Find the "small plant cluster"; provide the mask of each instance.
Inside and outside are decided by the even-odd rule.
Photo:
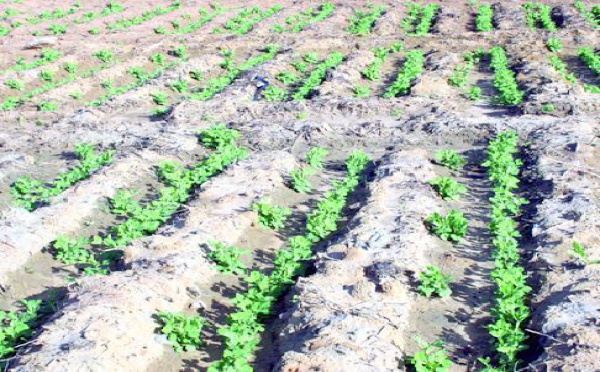
[[[499,134],[488,146],[488,158],[482,165],[488,168],[488,176],[494,187],[494,196],[490,199],[492,206],[490,229],[493,235],[493,248],[494,268],[491,275],[496,285],[495,304],[492,310],[494,321],[488,328],[490,334],[494,339],[494,346],[499,355],[499,364],[503,370],[511,370],[516,369],[518,353],[526,349],[526,342],[527,338],[523,326],[530,313],[526,298],[531,289],[526,283],[527,275],[523,267],[518,264],[520,260],[518,239],[520,235],[515,217],[520,213],[520,207],[528,202],[514,193],[518,189],[520,168],[522,164],[521,159],[516,159],[515,155],[518,151],[518,134],[513,131],[508,131]]]
[[[123,19],[119,21],[110,23],[107,24],[107,29],[112,30],[120,30],[127,29],[133,26],[141,24],[154,18],[180,9],[182,5],[180,1],[175,1],[170,5],[166,7],[156,7],[148,11],[144,12],[141,16],[137,16]]]
[[[335,4],[331,2],[326,2],[316,7],[310,8],[297,15],[288,17],[285,20],[285,25],[280,24],[276,25],[272,28],[273,31],[278,33],[287,32],[292,32],[296,33],[300,32],[313,23],[318,23],[323,21],[332,15],[336,8]]]
[[[319,61],[319,56],[315,53],[306,53],[300,58],[294,60],[291,64],[295,70],[303,74],[308,74],[309,67],[318,63]],[[291,92],[277,85],[271,84],[264,90],[262,94],[265,100],[270,101],[281,101],[289,99]],[[281,71],[276,75],[276,79],[287,86],[297,82],[301,79],[296,73],[288,71]]]
[[[6,366],[4,364],[5,359],[13,355],[16,351],[16,347],[29,339],[32,335],[40,314],[41,306],[41,300],[21,300],[21,304],[25,307],[24,311],[0,311],[0,366],[3,370]]]
[[[23,58],[18,59],[15,65],[0,71],[0,75],[9,72],[13,72],[34,69],[41,66],[51,63],[59,59],[63,54],[59,51],[51,49],[46,49],[41,51],[40,57],[32,62],[28,62]]]
[[[442,273],[441,269],[436,266],[430,265],[426,267],[426,271],[422,272],[419,277],[420,283],[418,288],[420,293],[426,297],[430,297],[435,294],[440,297],[447,297],[451,295],[452,291],[449,285],[452,281],[452,277]]]
[[[404,44],[401,42],[396,42],[390,48],[384,47],[375,48],[373,52],[375,56],[375,60],[364,69],[361,73],[363,77],[369,80],[374,81],[381,79],[381,73],[382,67],[387,57],[392,53],[396,53],[402,51],[404,48]]]
[[[572,84],[576,84],[577,80],[575,74],[568,71],[568,66],[560,57],[555,55],[549,56],[549,61],[553,68],[558,72],[561,77],[568,81]]]
[[[546,43],[546,46],[549,51],[554,52],[559,52],[563,49],[563,45],[559,38],[549,38]]]
[[[579,58],[585,63],[587,67],[595,73],[595,75],[600,76],[600,56],[595,54],[594,49],[587,47],[585,48],[580,48],[578,51]]]
[[[260,225],[266,228],[277,230],[284,228],[284,224],[287,217],[292,214],[291,209],[272,205],[264,201],[253,204],[252,209],[258,213],[258,220]]]
[[[347,29],[348,32],[355,35],[366,35],[371,33],[372,29],[376,22],[380,17],[384,15],[387,10],[387,6],[383,5],[367,4],[367,10],[359,10],[355,11],[354,16],[349,19],[349,26]]]
[[[590,10],[582,0],[576,0],[574,3],[574,7],[578,9],[581,14],[586,18],[588,22],[592,24],[596,29],[600,28],[600,5],[593,5]]]
[[[280,5],[276,5],[266,10],[263,10],[257,6],[243,9],[238,15],[228,20],[223,27],[226,30],[233,34],[242,35],[246,34],[252,30],[255,24],[274,15],[284,8]],[[221,33],[225,31],[221,28],[216,28],[212,33]]]
[[[459,183],[451,177],[438,177],[429,181],[429,184],[433,186],[439,194],[444,200],[458,200],[461,196],[467,192],[467,187]]]
[[[494,86],[499,90],[499,101],[505,105],[516,105],[522,103],[524,98],[524,93],[519,88],[515,77],[515,73],[509,68],[508,59],[503,48],[498,46],[490,48],[491,60],[490,66],[494,71]]]
[[[207,322],[200,316],[189,316],[182,313],[158,312],[157,315],[162,326],[161,331],[167,338],[177,353],[196,349],[202,344],[201,335],[202,329]]]
[[[323,168],[323,158],[330,152],[326,149],[321,147],[312,147],[306,155],[306,162],[308,166],[298,168],[291,171],[291,185],[294,190],[299,193],[306,193],[310,192],[312,187],[310,182],[309,177],[315,174],[316,170]]]
[[[169,31],[162,26],[155,28],[155,32],[159,34],[174,34],[179,35],[188,34],[195,31],[214,19],[218,16],[225,13],[227,9],[217,4],[212,3],[210,5],[212,9],[212,12],[204,8],[199,9],[200,18],[193,22],[188,23],[185,27],[181,27],[181,22],[177,20],[172,21],[171,24],[174,30]]]
[[[183,61],[187,60],[187,55],[184,47],[180,47],[171,53],[178,58],[175,60],[167,62],[167,58],[165,54],[157,53],[151,56],[149,59],[159,67],[147,73],[143,67],[133,67],[128,70],[129,74],[136,79],[135,81],[115,88],[112,83],[106,84],[104,86],[107,91],[108,92],[95,100],[86,103],[86,105],[94,107],[100,106],[109,100],[117,96],[142,86],[152,79],[155,79],[162,75],[164,71],[177,65]]]
[[[203,87],[200,91],[191,93],[188,98],[204,101],[211,99],[213,96],[222,91],[234,81],[242,72],[273,59],[281,50],[278,45],[269,45],[265,47],[265,52],[259,55],[249,59],[237,66],[229,65],[226,66],[227,72],[219,77],[208,79],[207,86]]]
[[[90,11],[85,13],[82,17],[75,20],[73,23],[80,24],[88,23],[96,19],[125,11],[126,8],[117,2],[115,1],[111,1],[106,4],[105,8],[100,11],[96,12]]]
[[[416,372],[447,372],[453,364],[449,358],[446,351],[443,349],[444,343],[440,340],[436,341],[432,343],[428,343],[419,336],[415,336],[415,339],[421,350],[415,353],[413,357],[409,358],[409,363],[414,367]]]
[[[428,34],[435,18],[440,9],[440,6],[434,3],[423,5],[415,3],[411,3],[409,6],[409,10],[407,16],[402,21],[402,27],[408,35],[421,36]]]
[[[387,89],[383,96],[383,97],[388,98],[396,97],[396,96],[409,94],[412,82],[420,75],[423,69],[425,58],[421,50],[411,50],[406,53],[406,59],[400,71],[395,80]]]
[[[582,243],[575,241],[574,241],[572,245],[572,249],[569,253],[576,258],[578,262],[582,264],[584,266],[590,264],[600,264],[600,260],[590,260],[589,257],[589,253]]]
[[[331,52],[324,61],[318,64],[300,84],[291,97],[295,100],[302,100],[308,98],[316,87],[318,87],[325,79],[328,70],[334,68],[343,62],[344,58],[344,54],[337,52]]]
[[[493,21],[494,13],[493,7],[489,4],[481,4],[477,9],[477,14],[475,22],[476,30],[480,32],[486,32],[493,31],[494,29]]]
[[[528,2],[522,5],[525,11],[526,15],[526,21],[529,26],[533,28],[543,28],[550,31],[556,31],[557,27],[553,20],[551,16],[552,8],[548,5],[537,2]]]
[[[459,154],[455,150],[449,149],[445,149],[443,150],[437,151],[435,155],[435,159],[437,163],[446,167],[452,170],[457,171],[462,169],[466,163],[466,160]]]
[[[51,11],[44,11],[33,17],[26,18],[27,22],[31,24],[38,24],[44,21],[51,20],[59,19],[75,13],[79,11],[79,7],[73,7],[66,9],[55,9]]]
[[[225,348],[221,359],[209,367],[208,372],[241,371],[252,371],[250,361],[256,348],[260,342],[260,334],[265,328],[262,321],[265,317],[272,313],[275,302],[294,281],[295,277],[304,271],[304,262],[312,256],[312,247],[337,229],[337,222],[341,217],[348,195],[358,186],[360,176],[369,161],[368,155],[356,150],[346,161],[347,169],[347,176],[340,182],[335,182],[333,190],[328,192],[313,212],[309,214],[307,224],[307,233],[303,236],[296,236],[289,239],[289,246],[278,251],[273,271],[268,275],[258,271],[252,271],[244,280],[249,287],[245,293],[238,293],[233,300],[236,309],[229,317],[228,325],[220,328],[216,331],[224,338]]]
[[[455,242],[461,242],[468,231],[468,222],[463,213],[457,210],[451,210],[446,217],[435,211],[431,216],[429,216],[426,220],[431,230],[439,237],[444,240]]]
[[[219,271],[224,274],[232,274],[240,276],[245,273],[246,267],[241,260],[241,257],[250,253],[250,250],[245,250],[219,242],[211,243],[212,249],[207,256],[216,264]]]
[[[471,72],[480,62],[484,54],[484,50],[480,48],[476,50],[465,54],[464,59],[465,63],[462,65],[456,66],[452,75],[448,80],[449,84],[456,87],[462,87],[467,84],[469,76]]]
[[[124,247],[136,239],[154,233],[177,212],[181,205],[188,201],[195,189],[236,161],[246,156],[245,149],[235,146],[235,140],[240,136],[237,131],[228,129],[222,125],[217,125],[200,132],[200,141],[207,146],[214,149],[208,158],[193,168],[187,169],[174,162],[164,162],[159,165],[158,175],[161,181],[167,185],[159,191],[160,196],[143,207],[136,201],[132,199],[132,193],[119,193],[110,203],[112,213],[125,217],[124,221],[112,227],[109,233],[104,237],[97,235],[89,239],[76,239],[78,250],[84,249],[91,250],[84,246],[90,244],[94,246],[105,247],[113,249],[102,252],[97,258],[82,253],[83,262],[73,259],[68,263],[87,265],[83,271],[89,275],[106,273],[111,262],[116,254],[110,255],[111,252],[118,253],[114,249]],[[62,248],[54,245],[55,250],[60,253]]]
[[[90,144],[81,144],[76,146],[75,152],[81,163],[69,171],[61,174],[57,179],[49,183],[46,183],[26,177],[21,177],[14,182],[11,186],[11,193],[16,199],[15,204],[23,207],[29,211],[33,211],[44,203],[47,203],[51,197],[58,195],[73,185],[82,180],[89,178],[92,173],[102,167],[112,163],[114,156],[114,150],[108,150],[98,153],[94,153],[94,145]]]

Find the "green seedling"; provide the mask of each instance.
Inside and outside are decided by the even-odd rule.
[[[319,169],[323,168],[323,159],[328,153],[329,155],[329,150],[322,147],[313,147],[306,153],[306,161],[312,168]]]
[[[454,150],[449,149],[445,149],[436,152],[435,157],[436,162],[453,170],[461,170],[466,163],[466,160]]]
[[[291,209],[272,205],[266,202],[258,202],[252,205],[252,210],[258,212],[258,221],[261,226],[275,230],[279,230],[284,227],[284,223],[287,217],[292,214]]]
[[[10,88],[12,89],[21,91],[24,90],[25,86],[24,82],[14,79],[11,78],[6,80],[6,85]]]
[[[64,70],[70,74],[72,74],[76,73],[78,66],[79,65],[75,62],[66,62],[63,66]]]
[[[549,38],[546,44],[546,48],[547,47],[549,51],[554,52],[559,52],[563,49],[563,45],[559,38]]]
[[[189,88],[189,83],[185,80],[179,80],[171,84],[171,88],[176,92],[180,93],[184,93],[188,92]]]
[[[93,27],[88,30],[88,33],[92,35],[96,35],[100,34],[101,31],[99,27]]]
[[[199,71],[195,70],[190,70],[189,73],[190,78],[191,78],[198,81],[202,80],[203,76],[203,73]]]
[[[291,183],[292,187],[296,192],[301,193],[307,193],[311,191],[311,184],[309,178],[313,173],[312,169],[306,167],[292,170],[290,174],[292,179]]]
[[[282,83],[286,85],[292,84],[298,80],[298,76],[296,74],[286,71],[282,71],[276,75],[276,79],[280,81]]]
[[[163,92],[154,92],[150,94],[154,102],[159,105],[164,105],[168,103],[168,99],[169,97],[167,93]]]
[[[274,85],[269,85],[262,93],[265,100],[273,102],[274,101],[282,101],[286,99],[287,95],[285,90],[281,88]]]
[[[544,104],[542,107],[542,112],[546,113],[550,113],[555,111],[555,108],[553,104]]]
[[[105,63],[111,63],[114,57],[114,52],[110,50],[101,50],[96,52],[92,55],[94,56],[101,60],[101,61]]]
[[[41,101],[38,105],[38,110],[41,111],[57,111],[59,108],[60,107],[58,102],[48,101]]]
[[[203,344],[201,337],[202,328],[206,325],[206,321],[201,317],[198,316],[194,317],[188,316],[182,313],[158,312],[157,315],[162,326],[161,330],[162,334],[166,335],[167,339],[172,345],[175,351],[179,353],[196,349]]]
[[[230,246],[223,243],[215,242],[211,244],[212,249],[208,255],[209,258],[216,264],[219,271],[224,274],[244,275],[246,268],[245,264],[241,261],[241,257],[250,253],[250,250],[242,250],[234,246]]]
[[[461,242],[468,231],[468,222],[461,211],[453,210],[445,217],[437,212],[434,213],[426,219],[426,221],[433,232],[442,239],[445,240],[455,242]]]
[[[428,181],[440,195],[444,200],[458,200],[461,196],[467,192],[467,187],[458,183],[457,181],[449,177],[439,177]]]
[[[354,88],[354,93],[355,97],[360,98],[368,97],[371,93],[371,91],[369,87],[361,85],[356,85]]]
[[[451,295],[452,291],[449,285],[452,281],[452,277],[447,275],[443,274],[439,268],[435,266],[429,265],[424,272],[420,273],[419,280],[420,278],[419,292],[426,297],[430,297],[435,294],[440,297],[446,297]]]
[[[476,86],[471,86],[468,93],[469,99],[473,101],[477,101],[481,99],[482,95],[482,90],[480,87]]]
[[[233,144],[240,138],[240,134],[237,130],[229,129],[223,124],[218,124],[206,129],[199,132],[202,144],[209,148],[217,149],[235,145]]]
[[[409,361],[414,367],[416,372],[447,372],[453,364],[451,360],[448,357],[447,352],[443,349],[444,343],[439,340],[430,344],[425,341],[419,336],[415,336],[415,339],[421,350],[415,353],[414,357],[410,358]]]
[[[41,79],[48,82],[52,82],[55,78],[55,74],[53,71],[47,70],[42,70],[39,75],[40,79]]]

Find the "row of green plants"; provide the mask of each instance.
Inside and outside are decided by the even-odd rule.
[[[369,161],[369,157],[364,152],[356,151],[346,160],[347,172],[346,177],[341,181],[334,182],[332,190],[325,194],[324,199],[319,202],[315,210],[308,215],[306,227],[307,231],[306,235],[291,237],[288,242],[289,246],[278,251],[273,270],[268,275],[255,269],[243,278],[248,287],[245,293],[237,293],[233,300],[236,310],[229,316],[227,325],[218,329],[217,333],[224,338],[225,348],[221,359],[209,367],[208,371],[236,371],[241,372],[253,370],[250,361],[256,348],[260,342],[260,333],[265,330],[263,320],[272,314],[275,303],[280,297],[294,282],[295,277],[302,274],[305,269],[305,263],[312,255],[312,247],[320,242],[337,229],[337,223],[341,218],[349,194],[358,186],[361,174]]]
[[[515,73],[510,68],[507,56],[503,48],[499,46],[496,46],[491,48],[489,52],[491,56],[490,66],[494,71],[494,86],[499,92],[499,102],[505,105],[516,105],[522,103],[524,98],[524,93],[520,90],[515,77]]]
[[[239,133],[222,125],[216,125],[199,132],[200,142],[205,146],[214,150],[205,160],[192,168],[186,168],[174,162],[162,162],[158,168],[158,177],[167,186],[159,190],[159,197],[143,206],[133,198],[134,193],[125,191],[119,192],[109,203],[111,213],[119,216],[124,220],[111,228],[105,236],[97,235],[90,237],[69,238],[62,236],[57,238],[52,247],[56,258],[66,264],[81,265],[86,275],[109,274],[110,264],[122,254],[117,250],[126,246],[136,239],[153,234],[179,210],[191,197],[198,187],[221,172],[236,161],[247,156],[246,150],[236,145]]]
[[[213,96],[222,91],[228,86],[232,84],[235,79],[239,77],[241,73],[275,58],[281,51],[281,46],[274,44],[265,46],[263,53],[248,59],[244,62],[235,66],[233,62],[233,52],[228,52],[229,56],[222,65],[227,71],[223,74],[215,78],[210,79],[207,81],[207,85],[199,90],[191,92],[188,96],[190,99],[206,101],[212,98]]]
[[[171,21],[172,31],[167,30],[164,26],[160,26],[154,29],[157,34],[178,35],[188,34],[195,31],[214,19],[218,16],[225,13],[227,9],[217,4],[212,3],[211,6],[212,12],[204,8],[199,9],[200,18],[192,22],[189,22],[186,26],[182,26],[182,22],[179,20],[175,20]],[[184,15],[183,17],[187,19],[191,19],[191,15]]]
[[[181,46],[170,52],[176,59],[169,61],[167,55],[160,53],[156,53],[150,56],[149,60],[158,67],[150,71],[146,71],[146,68],[139,66],[133,67],[128,70],[129,75],[133,77],[135,81],[116,87],[111,79],[102,83],[107,92],[98,98],[94,100],[86,102],[86,105],[93,107],[98,107],[117,96],[121,95],[144,85],[150,81],[157,78],[162,75],[164,71],[174,67],[188,59],[187,50],[185,46]]]
[[[18,178],[10,187],[11,194],[16,198],[15,204],[28,210],[32,211],[49,202],[50,198],[59,194],[75,184],[90,177],[97,170],[112,163],[114,158],[115,151],[111,149],[101,152],[95,153],[95,146],[91,144],[80,144],[75,147],[75,153],[80,163],[72,169],[64,173],[60,174],[58,178],[50,182],[39,181],[26,176]]]
[[[518,223],[517,219],[521,212],[521,206],[529,202],[518,195],[520,168],[524,162],[517,158],[519,137],[515,131],[507,131],[497,135],[489,144],[487,160],[481,165],[488,169],[488,176],[494,187],[494,193],[490,201],[492,205],[491,220],[489,226],[492,236],[494,266],[491,276],[496,285],[494,305],[491,311],[494,322],[487,328],[494,341],[493,345],[499,357],[494,362],[498,367],[492,367],[491,359],[482,359],[487,371],[512,371],[517,369],[519,361],[517,355],[527,348],[527,336],[524,329],[525,323],[531,314],[527,304],[527,294],[532,290],[527,284],[527,274],[520,264]]]
[[[164,7],[159,6],[145,12],[143,12],[141,16],[137,16],[124,19],[116,22],[108,23],[106,26],[108,30],[114,30],[127,29],[133,26],[141,24],[159,16],[178,10],[182,7],[182,1],[175,1],[168,6]]]
[[[94,20],[102,17],[106,17],[114,14],[123,12],[126,8],[117,1],[109,1],[102,10],[97,12],[91,11],[87,12],[81,17],[74,20],[74,24],[81,24],[88,23]]]
[[[336,8],[335,4],[331,2],[326,2],[318,6],[310,8],[296,15],[287,17],[285,20],[285,24],[278,24],[272,27],[273,32],[281,33],[284,32],[292,32],[296,33],[300,32],[310,25],[312,24],[321,22],[328,18],[332,15]]]
[[[550,31],[556,31],[557,27],[551,17],[552,9],[549,5],[537,2],[527,2],[522,5],[526,15],[526,22],[530,28],[543,28]]]
[[[275,79],[283,84],[284,88],[272,83],[262,91],[262,96],[266,101],[281,101],[289,99],[290,92],[292,92],[294,87],[298,86],[300,82],[308,76],[310,68],[320,62],[319,56],[315,53],[309,52],[296,59],[291,62],[291,66],[297,71],[293,72],[285,70],[278,73],[275,77]]]
[[[243,9],[238,15],[228,20],[224,25],[213,30],[213,33],[218,33],[229,32],[238,35],[244,35],[251,31],[254,27],[254,25],[274,15],[284,8],[280,5],[276,5],[264,10],[257,6]]]
[[[578,51],[579,58],[585,63],[587,67],[595,73],[595,75],[600,76],[600,56],[595,53],[593,48],[589,47],[581,48]]]
[[[422,73],[424,66],[425,58],[422,50],[412,50],[407,52],[406,51],[405,61],[395,80],[387,89],[383,96],[386,98],[390,98],[402,95],[406,95],[410,93],[411,84]]]
[[[46,70],[41,71],[39,75],[42,85],[36,88],[24,93],[20,96],[16,97],[15,96],[7,97],[0,105],[0,111],[6,111],[15,109],[29,101],[35,97],[61,86],[71,83],[81,78],[88,78],[100,71],[109,68],[115,62],[114,57],[114,52],[107,50],[102,50],[92,54],[103,62],[99,66],[93,67],[81,73],[78,70],[78,64],[75,62],[67,62],[61,67],[67,72],[67,76],[61,79],[56,79],[56,74],[54,71]],[[39,109],[45,111],[51,111],[58,108],[57,103],[50,103],[43,100],[38,106]],[[24,87],[24,84],[13,81],[11,84],[17,88]]]
[[[581,0],[576,0],[574,3],[574,7],[578,9],[581,14],[585,17],[588,22],[592,24],[594,28],[600,28],[600,5],[596,4],[592,5],[591,7],[585,3]]]
[[[50,49],[45,49],[40,52],[40,57],[32,61],[28,62],[22,57],[18,58],[15,65],[9,67],[4,69],[0,70],[0,76],[8,72],[14,72],[28,70],[32,69],[49,64],[59,59],[62,55],[61,51]]]
[[[320,63],[310,72],[306,78],[301,81],[295,91],[292,95],[292,99],[297,100],[302,100],[308,98],[313,93],[314,89],[320,85],[324,81],[329,70],[341,64],[344,60],[344,54],[337,52],[333,52],[328,55],[326,59]]]
[[[477,14],[475,22],[475,26],[477,31],[482,32],[488,32],[494,30],[493,17],[494,19],[494,12],[493,7],[489,4],[480,4],[477,9]]]
[[[372,81],[376,81],[381,79],[382,68],[385,61],[389,55],[393,53],[397,53],[404,50],[404,42],[396,42],[390,47],[380,47],[373,49],[373,53],[376,59],[366,67],[361,73],[364,78]]]
[[[7,371],[8,367],[7,363],[8,358],[15,354],[19,345],[23,344],[29,340],[33,334],[34,330],[37,326],[40,318],[43,313],[42,304],[42,300],[21,300],[20,302],[24,309],[20,311],[13,310],[11,311],[4,311],[0,310],[0,368]]]
[[[59,19],[63,18],[69,15],[74,14],[80,11],[80,5],[77,1],[72,7],[65,9],[55,9],[51,11],[44,11],[35,16],[26,18],[26,21],[31,24],[38,24],[45,21]]]
[[[402,21],[402,27],[408,36],[409,35],[420,36],[428,34],[436,16],[440,10],[440,6],[434,3],[423,5],[416,3],[411,3],[409,6],[409,10],[407,16]]]
[[[378,19],[382,17],[387,11],[388,7],[384,5],[367,4],[365,10],[356,10],[353,17],[348,20],[349,24],[347,31],[355,35],[366,35],[371,33],[374,26]]]
[[[467,84],[469,79],[469,75],[474,68],[480,63],[482,58],[484,54],[484,50],[480,48],[475,51],[468,52],[464,56],[464,64],[456,66],[453,73],[448,80],[449,84],[456,87],[462,87]]]

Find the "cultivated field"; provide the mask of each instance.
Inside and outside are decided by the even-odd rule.
[[[0,0],[0,331],[0,367],[8,371],[278,371],[282,372],[461,371],[600,371],[600,165],[600,6],[587,1],[449,1],[397,2],[255,1],[212,3],[205,1],[68,1]]]

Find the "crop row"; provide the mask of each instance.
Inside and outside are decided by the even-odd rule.
[[[362,72],[361,70],[361,75],[365,78],[372,81],[380,80],[381,78],[382,68],[385,61],[390,54],[399,52],[404,49],[404,44],[401,42],[396,42],[390,48],[384,47],[375,48],[373,51],[374,57],[375,55],[375,60],[370,64]]]
[[[494,30],[493,17],[494,19],[494,12],[493,7],[489,4],[480,4],[477,10],[477,14],[475,22],[476,30],[480,32],[486,32]]]
[[[594,75],[600,76],[600,56],[596,55],[596,54],[592,48],[582,48],[577,52],[580,58],[587,66],[591,70],[596,74]]]
[[[316,7],[313,7],[306,10],[297,15],[288,17],[285,20],[285,25],[280,24],[273,26],[272,30],[279,33],[284,32],[300,32],[313,23],[318,23],[323,21],[332,15],[336,8],[335,4],[331,2],[327,2]]]
[[[237,160],[246,157],[246,150],[235,145],[239,134],[222,126],[215,126],[200,132],[200,141],[206,146],[214,150],[204,161],[189,170],[174,162],[164,162],[159,165],[158,177],[167,186],[159,190],[159,197],[144,206],[133,200],[131,192],[120,192],[110,202],[110,209],[112,213],[125,218],[122,222],[112,227],[105,236],[97,235],[90,238],[86,237],[73,238],[63,237],[58,237],[53,246],[55,257],[64,263],[82,265],[85,273],[89,275],[102,274],[108,274],[111,264],[120,254],[114,249],[125,247],[135,239],[154,233],[178,211],[180,207],[192,197],[194,190]],[[95,253],[103,247],[110,249]]]
[[[384,15],[387,10],[387,6],[383,5],[369,4],[366,6],[368,10],[359,10],[355,11],[354,16],[348,20],[350,24],[347,29],[351,34],[358,35],[363,35],[370,34],[375,23],[380,17]]]
[[[0,71],[0,75],[10,72],[14,72],[32,69],[51,63],[57,60],[61,57],[62,53],[59,51],[51,49],[46,49],[41,51],[39,58],[31,62],[27,62],[24,58],[19,58],[14,65],[1,70]]]
[[[591,10],[582,0],[575,0],[574,7],[578,9],[581,14],[586,18],[588,22],[592,24],[596,29],[600,28],[600,5],[595,4],[591,6]]]
[[[224,339],[225,348],[222,358],[210,367],[208,371],[252,371],[250,361],[256,348],[260,342],[260,334],[264,329],[263,320],[270,315],[276,302],[285,291],[294,283],[294,279],[304,271],[304,262],[312,256],[312,247],[320,242],[337,229],[337,223],[341,217],[348,196],[358,185],[361,174],[369,160],[368,155],[356,150],[346,161],[347,171],[346,177],[341,181],[336,181],[333,185],[333,190],[326,193],[324,199],[319,202],[315,210],[308,215],[305,235],[290,237],[288,247],[278,251],[273,271],[268,275],[256,270],[251,272],[244,279],[248,287],[246,293],[237,293],[233,301],[237,309],[228,317],[228,324],[217,331]]]
[[[125,29],[129,28],[133,26],[141,24],[154,18],[180,9],[182,5],[181,1],[175,1],[170,5],[166,7],[156,7],[141,14],[141,16],[137,16],[124,19],[116,22],[109,23],[105,26],[108,30]]]
[[[394,82],[389,86],[383,96],[383,97],[388,98],[397,97],[395,96],[409,94],[412,84],[421,73],[423,69],[425,60],[424,53],[420,50],[411,50],[406,53],[406,58],[404,63]]]
[[[491,60],[490,65],[494,72],[494,86],[499,90],[499,100],[502,104],[509,105],[515,105],[523,102],[524,93],[519,88],[515,78],[515,73],[510,69],[507,56],[503,48],[498,46],[495,46],[490,49]]]
[[[556,31],[557,27],[551,17],[552,9],[549,5],[544,4],[536,2],[528,2],[522,5],[522,6],[526,14],[526,21],[528,25],[533,28],[543,28],[550,31]]]
[[[324,80],[328,70],[337,66],[342,63],[344,59],[344,54],[337,52],[333,52],[321,63],[316,66],[310,73],[307,78],[303,80],[295,92],[291,97],[295,100],[300,100],[308,98],[316,87],[318,87]]]
[[[90,177],[95,171],[107,165],[112,163],[114,156],[114,150],[109,150],[96,154],[94,151],[94,146],[90,144],[82,144],[76,146],[75,153],[80,162],[76,167],[69,171],[61,174],[56,180],[46,183],[26,177],[22,177],[16,180],[11,186],[11,193],[16,199],[15,204],[23,207],[29,211],[33,210],[48,202],[51,197],[58,195],[73,185],[80,181]]]
[[[227,9],[217,4],[211,4],[212,12],[204,8],[199,9],[200,18],[198,20],[188,23],[186,26],[182,27],[182,22],[179,20],[175,20],[171,21],[172,31],[167,30],[164,26],[159,26],[153,30],[158,34],[178,35],[187,34],[193,32],[212,20],[219,15],[226,13]],[[189,14],[183,17],[185,18],[189,18]]]
[[[514,157],[518,150],[518,134],[512,130],[500,134],[489,144],[487,160],[481,165],[488,168],[489,179],[494,184],[494,195],[490,199],[492,206],[490,229],[493,236],[493,250],[494,268],[490,274],[496,285],[495,303],[491,311],[494,321],[488,328],[490,334],[494,340],[494,347],[499,356],[497,362],[500,368],[492,369],[490,359],[483,360],[490,370],[501,371],[511,371],[516,369],[518,361],[517,354],[527,348],[526,342],[527,338],[524,329],[524,324],[531,314],[527,304],[527,294],[532,290],[527,284],[527,275],[524,269],[520,264],[519,244],[518,239],[520,235],[516,218],[520,213],[521,206],[528,203],[525,199],[518,196],[516,192],[519,186],[519,174],[522,161]]]
[[[407,16],[402,21],[402,27],[408,35],[422,36],[428,34],[436,16],[440,9],[440,6],[434,3],[423,5],[415,3],[410,4]]]
[[[228,20],[222,27],[218,27],[213,30],[213,33],[222,33],[227,31],[234,34],[241,35],[247,34],[249,32],[253,29],[254,25],[265,19],[270,17],[277,13],[284,8],[280,5],[276,5],[264,10],[257,6],[243,9],[238,15]]]

